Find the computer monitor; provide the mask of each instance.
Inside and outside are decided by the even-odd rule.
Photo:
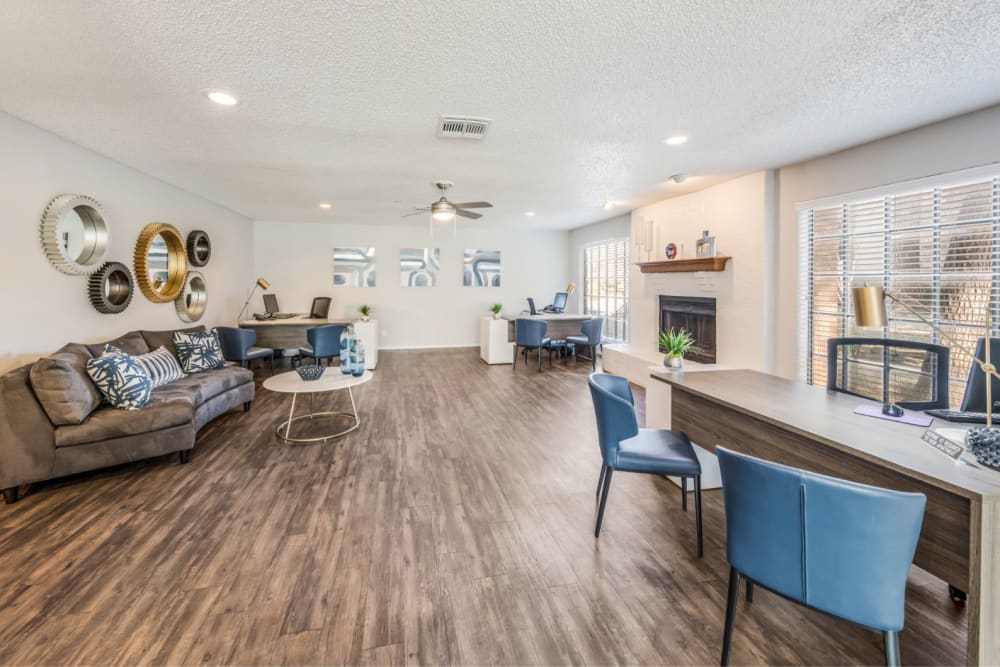
[[[566,306],[568,297],[568,292],[556,292],[552,306],[556,309],[560,311],[564,310]]]
[[[313,299],[309,317],[313,319],[326,319],[328,316],[331,303],[331,298],[327,297],[317,297]]]
[[[529,310],[531,315],[537,315],[537,312],[533,298],[529,297],[527,300],[529,306]]]
[[[265,313],[270,315],[275,314],[280,312],[277,300],[276,295],[266,293],[262,295],[264,305]]]
[[[961,412],[986,412],[985,383],[985,374],[977,363],[972,362],[961,406]],[[995,366],[1000,362],[1000,339],[990,338],[990,360]],[[1000,379],[991,376],[992,382],[991,390],[994,404],[992,409],[997,410],[1000,406]],[[984,360],[985,344],[984,339],[980,338],[977,343],[975,353],[977,359]]]

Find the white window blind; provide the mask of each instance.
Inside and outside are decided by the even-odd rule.
[[[628,342],[627,321],[629,245],[628,239],[614,239],[585,246],[583,250],[584,277],[583,282],[583,313],[605,318],[604,329],[604,339],[610,342]]]
[[[860,329],[854,325],[850,287],[866,284],[878,284],[971,348],[984,335],[988,307],[993,309],[993,335],[998,335],[1000,293],[1000,177],[981,177],[976,182],[930,187],[863,199],[803,208],[799,210],[802,310],[800,320],[800,368],[805,381],[824,387],[827,379],[826,340],[844,336],[879,337],[949,344],[905,309],[890,301],[888,326],[884,330]],[[901,400],[900,393],[929,371],[914,360],[894,359],[896,378],[890,388],[891,400]],[[950,393],[953,408],[960,404],[971,361],[956,349],[951,350]]]

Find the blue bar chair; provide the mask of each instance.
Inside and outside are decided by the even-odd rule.
[[[604,318],[595,318],[585,321],[581,325],[581,335],[576,335],[567,337],[567,342],[574,344],[577,351],[583,346],[589,347],[590,356],[589,358],[592,362],[592,370],[596,370],[596,357],[597,347],[602,345],[602,334]]]
[[[541,372],[542,358],[542,349],[548,346],[550,339],[545,336],[547,329],[547,323],[543,321],[524,318],[515,319],[515,347],[512,370],[516,370],[516,363],[519,352],[523,350],[525,361],[527,363],[527,354],[529,350],[537,350],[538,358],[538,371]]]
[[[588,380],[596,415],[600,447],[603,461],[597,489],[600,501],[594,536],[599,538],[613,472],[618,471],[676,476],[682,479],[682,510],[687,512],[687,479],[694,478],[697,548],[698,558],[703,556],[701,496],[701,467],[688,436],[680,431],[638,428],[631,389],[628,380],[624,377],[601,373],[592,373]]]
[[[273,376],[274,368],[274,350],[270,348],[256,347],[256,332],[252,330],[232,327],[215,327],[218,334],[223,357],[227,361],[239,362],[241,366],[249,367],[251,362],[258,359],[270,359],[270,370]]]
[[[755,584],[808,607],[883,632],[886,663],[891,666],[899,665],[898,633],[903,629],[906,583],[921,528],[926,499],[923,494],[897,492],[823,476],[747,456],[716,447],[722,478],[727,531],[727,557],[731,567],[721,662],[724,667],[728,663],[741,577],[747,579],[747,599],[750,603]]]
[[[346,325],[340,324],[332,324],[309,328],[306,332],[308,344],[298,349],[297,359],[300,364],[304,357],[312,358],[317,363],[323,359],[327,359],[327,365],[331,365],[333,357],[339,358],[341,349],[340,342],[341,335]]]

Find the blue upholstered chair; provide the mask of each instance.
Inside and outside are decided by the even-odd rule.
[[[588,380],[596,415],[602,463],[597,490],[600,502],[594,537],[599,537],[613,472],[617,471],[676,476],[682,479],[682,509],[687,512],[687,479],[694,478],[695,504],[698,558],[703,555],[701,496],[701,466],[687,435],[680,431],[638,428],[631,389],[628,381],[625,377],[593,372]]]
[[[215,327],[218,334],[223,357],[227,361],[239,362],[241,366],[249,367],[251,362],[258,359],[269,359],[271,374],[274,370],[274,350],[270,348],[256,347],[256,332],[252,330],[232,327]]]
[[[727,530],[727,557],[731,568],[721,664],[727,666],[741,576],[748,580],[747,600],[752,602],[752,586],[758,585],[804,605],[884,633],[886,664],[899,665],[898,633],[903,627],[906,583],[921,528],[926,498],[923,494],[896,492],[806,472],[716,447],[722,478]]]
[[[317,363],[323,359],[327,359],[327,365],[331,364],[334,357],[339,358],[341,348],[340,343],[340,338],[345,326],[341,324],[333,324],[309,328],[306,332],[308,344],[299,348],[298,353],[299,363],[305,357],[312,358]]]
[[[596,370],[596,355],[597,347],[602,345],[602,334],[604,318],[595,318],[584,321],[581,325],[581,335],[576,335],[567,337],[567,342],[574,344],[577,351],[584,346],[588,347],[590,352],[589,358],[592,362],[592,369]]]
[[[512,370],[516,370],[516,362],[519,351],[523,351],[526,363],[528,350],[537,350],[538,356],[538,369],[540,373],[542,361],[542,349],[548,345],[550,339],[546,337],[547,325],[544,321],[521,318],[515,320],[515,347]]]

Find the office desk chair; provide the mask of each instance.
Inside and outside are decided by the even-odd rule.
[[[827,388],[834,391],[897,405],[909,410],[948,409],[949,405],[950,350],[945,346],[914,341],[856,337],[832,338],[827,341]],[[901,378],[916,378],[915,382],[899,382]],[[916,358],[907,359],[908,354]]]
[[[520,351],[524,352],[525,364],[527,360],[527,354],[529,350],[537,350],[538,358],[538,371],[541,372],[542,356],[542,349],[547,346],[550,340],[545,334],[548,330],[546,321],[518,318],[515,322],[515,347],[512,370],[516,370],[517,357]]]
[[[328,297],[315,297],[312,302],[309,317],[311,319],[325,319],[328,317],[332,299]]]
[[[883,633],[887,665],[899,665],[898,634],[904,623],[906,582],[921,529],[926,499],[923,494],[897,492],[828,477],[765,461],[717,447],[716,451],[721,471],[727,534],[727,558],[731,567],[721,660],[723,666],[728,664],[741,577],[747,579],[747,602],[753,601],[752,587],[758,585],[798,603]]]
[[[341,349],[340,344],[340,337],[346,325],[340,324],[330,324],[310,328],[306,330],[308,345],[299,348],[297,358],[300,364],[305,357],[314,359],[316,363],[325,358],[329,367],[334,357],[339,358]]]
[[[527,300],[529,308],[529,313],[532,315],[537,315],[538,313],[533,298],[529,297],[528,296]]]
[[[256,347],[256,332],[250,329],[246,329],[220,326],[215,328],[218,334],[223,357],[227,361],[239,362],[241,366],[249,367],[252,361],[258,359],[270,359],[270,369],[272,376],[274,371],[274,350],[270,348]]]
[[[581,323],[581,334],[570,336],[566,338],[567,342],[575,344],[576,350],[583,346],[589,347],[590,356],[589,358],[592,362],[592,370],[596,370],[596,354],[598,346],[602,346],[602,335],[604,318],[594,318]]]
[[[687,435],[679,431],[638,428],[632,393],[628,380],[624,377],[601,373],[592,373],[588,380],[596,415],[602,463],[597,490],[600,499],[594,538],[599,537],[613,473],[617,471],[677,476],[682,480],[682,510],[687,512],[687,479],[694,478],[697,548],[698,558],[703,556],[701,497],[701,466]]]

